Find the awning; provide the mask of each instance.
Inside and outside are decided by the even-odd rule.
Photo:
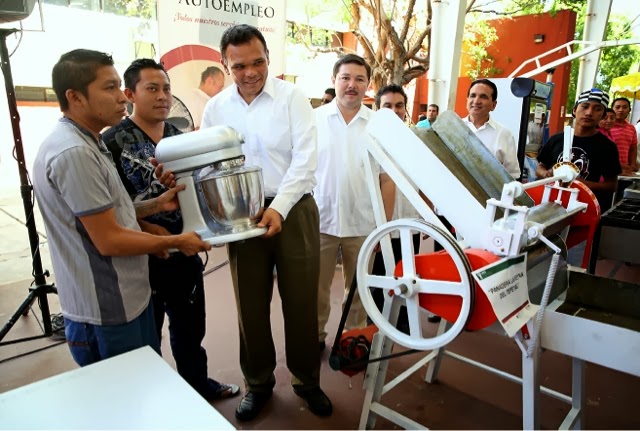
[[[640,72],[622,76],[613,79],[612,81],[609,93],[615,97],[623,97],[640,99]]]

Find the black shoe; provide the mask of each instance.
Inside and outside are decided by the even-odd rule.
[[[325,341],[320,341],[319,344],[319,352],[321,353],[325,350],[326,346]]]
[[[433,323],[438,323],[441,321],[441,317],[436,315],[430,314],[429,314],[428,318],[428,322]]]
[[[235,412],[235,417],[240,421],[249,421],[257,417],[268,401],[272,397],[272,392],[256,392],[248,391],[242,399]]]
[[[308,407],[311,412],[319,416],[330,416],[332,413],[332,403],[322,390],[318,387],[306,390],[298,389],[294,387],[294,392],[306,401]]]

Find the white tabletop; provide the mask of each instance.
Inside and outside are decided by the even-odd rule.
[[[619,180],[623,180],[634,181],[640,180],[640,172],[636,172],[635,174],[630,175],[626,175],[620,174],[618,177]]]
[[[0,429],[201,429],[233,430],[233,426],[191,387],[158,355],[149,346],[131,352],[0,394]]]

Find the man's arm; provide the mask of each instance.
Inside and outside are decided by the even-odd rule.
[[[211,246],[205,242],[194,232],[171,236],[158,236],[126,228],[117,223],[114,207],[91,215],[80,216],[79,219],[86,230],[91,240],[102,256],[135,256],[139,255],[161,253],[166,250],[174,248],[189,256],[202,251],[210,250]]]
[[[159,163],[156,158],[152,157],[149,160],[154,167],[154,173],[159,182],[167,188],[172,188],[176,186],[176,182],[174,174],[168,170],[164,170],[163,164]]]
[[[547,178],[553,176],[553,169],[551,168],[554,164],[554,160],[556,160],[562,150],[562,147],[558,148],[558,143],[560,140],[563,144],[563,134],[551,136],[542,147],[539,152],[537,157],[538,165],[536,168],[536,176],[538,179]]]
[[[629,164],[634,172],[639,170],[637,169],[639,169],[637,158],[638,151],[638,145],[636,144],[637,145],[632,145],[629,150]]]
[[[615,192],[617,189],[617,175],[612,176],[603,176],[603,182],[598,182],[590,181],[580,178],[577,179],[583,183],[593,191],[604,191]]]
[[[162,212],[176,211],[179,207],[177,193],[185,189],[186,185],[182,184],[168,190],[158,197],[139,202],[134,202],[134,207],[136,211],[136,218],[143,218]]]
[[[170,236],[171,234],[167,229],[160,225],[148,222],[142,219],[138,219],[138,223],[142,231],[143,232],[148,233],[153,235],[164,236]],[[165,259],[170,256],[168,249],[158,253],[153,254],[154,256]]]
[[[395,204],[396,188],[395,184],[391,179],[389,175],[383,172],[380,176],[380,186],[383,203],[387,221],[392,221]]]
[[[279,187],[278,192],[270,207],[281,215],[285,219],[293,206],[299,201],[303,194],[312,190],[315,185],[315,173],[317,166],[317,131],[314,111],[305,95],[296,87],[290,97],[288,109],[292,150],[291,163]]]
[[[503,136],[499,139],[504,140],[501,146],[504,152],[504,160],[503,164],[506,169],[511,176],[515,179],[520,178],[521,172],[519,163],[517,155],[517,146],[514,137],[508,129],[504,129],[502,133]]]
[[[543,163],[539,162],[537,167],[536,168],[536,176],[541,179],[546,178],[553,176],[553,169],[548,169]]]
[[[200,251],[210,249],[210,245],[204,242],[194,233],[172,237],[158,237],[124,227],[117,222],[113,197],[107,183],[104,165],[89,148],[78,146],[61,153],[51,160],[47,167],[47,179],[60,194],[73,213],[80,221],[95,246],[102,255],[110,256],[142,255],[152,253],[157,253],[170,248],[176,248],[186,254],[194,254]],[[159,208],[167,209],[176,203],[171,203],[175,198],[175,192],[159,196]]]

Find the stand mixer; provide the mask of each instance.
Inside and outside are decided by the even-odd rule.
[[[162,139],[158,144],[156,150],[156,160],[164,165],[164,169],[174,173],[177,185],[185,184],[187,189],[177,194],[183,219],[183,232],[195,231],[205,241],[214,246],[259,236],[265,233],[267,229],[257,227],[258,218],[264,203],[264,189],[261,168],[257,167],[245,166],[241,145],[244,141],[242,135],[229,126],[217,126],[205,129]]]

